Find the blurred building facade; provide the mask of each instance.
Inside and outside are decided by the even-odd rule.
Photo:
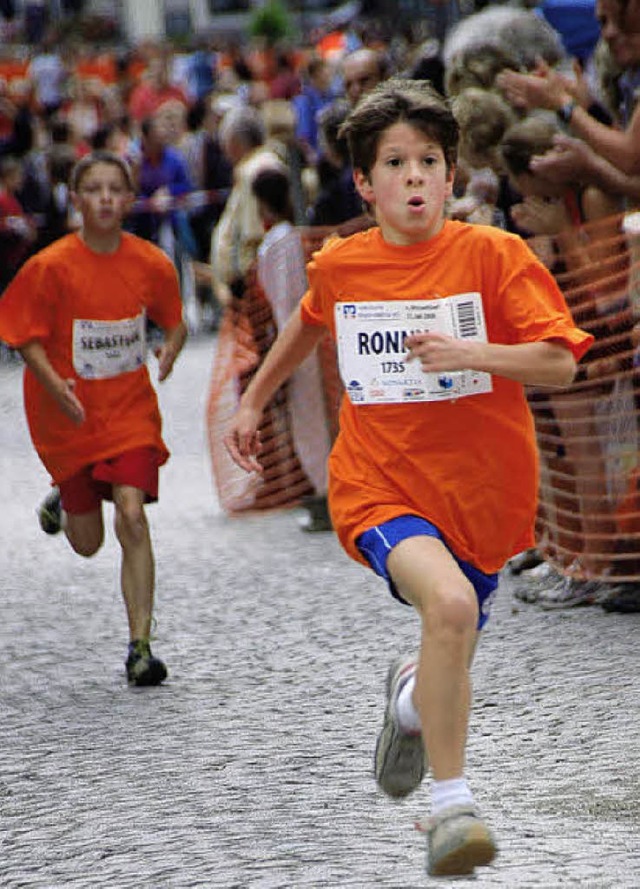
[[[4,21],[11,21],[27,33],[27,43],[37,43],[48,25],[80,16],[105,23],[105,33],[114,32],[124,41],[132,43],[147,39],[178,38],[183,39],[200,35],[226,34],[235,32],[240,36],[246,32],[247,23],[255,9],[265,4],[266,0],[0,0],[0,15]],[[350,18],[359,13],[363,0],[282,0],[291,15],[292,23],[302,30],[332,19]]]

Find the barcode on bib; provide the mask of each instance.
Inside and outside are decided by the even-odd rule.
[[[469,301],[459,302],[456,306],[457,322],[459,338],[477,338],[479,334],[474,304],[470,299]]]

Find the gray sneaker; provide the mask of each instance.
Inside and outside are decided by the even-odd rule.
[[[608,585],[596,580],[578,580],[574,578],[567,577],[562,584],[547,591],[547,595],[541,595],[537,602],[544,610],[557,610],[598,604],[602,597],[606,595]]]
[[[640,585],[636,583],[622,583],[618,585],[609,585],[599,603],[606,612],[633,613],[640,613]]]
[[[555,571],[550,564],[545,562],[540,566],[527,572],[524,577],[518,578],[513,591],[514,598],[526,604],[537,604],[553,593],[551,592],[565,583],[566,578]]]
[[[490,830],[472,807],[462,806],[453,806],[417,826],[427,834],[427,873],[433,876],[461,876],[473,874],[475,867],[488,865],[493,861],[497,853],[496,843]]]
[[[375,777],[380,788],[389,796],[395,798],[404,798],[420,786],[428,765],[421,734],[403,732],[398,723],[396,713],[396,703],[401,690],[414,673],[416,665],[414,661],[409,659],[398,659],[392,663],[387,675],[386,684],[387,702],[382,729],[377,740],[375,752]]]

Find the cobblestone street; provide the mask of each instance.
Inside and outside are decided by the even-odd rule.
[[[23,417],[20,366],[0,364],[0,451],[2,614],[0,625],[0,888],[5,889],[75,887],[79,889],[374,889],[406,889],[446,883],[426,878],[424,840],[413,824],[426,813],[427,787],[400,804],[383,798],[372,779],[372,753],[384,705],[384,678],[390,658],[415,646],[418,625],[411,611],[392,600],[380,579],[348,559],[332,534],[306,535],[295,511],[228,519],[217,506],[205,437],[204,413],[215,339],[195,337],[160,392],[171,459],[161,473],[160,503],[148,509],[157,560],[156,650],[171,672],[164,687],[130,690],[125,681],[126,623],[119,592],[119,552],[110,521],[104,550],[88,561],[75,556],[62,537],[50,538],[40,532],[34,510],[47,490],[48,478],[32,450]],[[506,576],[474,666],[475,695],[467,768],[471,786],[499,841],[500,857],[473,880],[456,880],[458,887],[637,889],[640,885],[640,615],[607,614],[597,607],[555,612],[516,603]]]

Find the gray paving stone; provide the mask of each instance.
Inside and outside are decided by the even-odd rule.
[[[214,340],[193,339],[170,381],[160,387],[167,440],[174,454],[161,475],[161,502],[149,510],[157,558],[157,650],[169,665],[170,679],[161,689],[128,689],[124,680],[125,618],[118,590],[117,544],[110,528],[104,549],[90,561],[76,558],[62,540],[39,533],[34,511],[49,482],[32,451],[22,417],[19,367],[0,366],[0,567],[3,579],[0,630],[0,887],[107,889],[286,889],[411,889],[425,885],[423,840],[413,823],[425,814],[426,788],[400,804],[379,795],[371,776],[372,749],[382,713],[384,676],[390,657],[414,646],[418,626],[412,612],[391,600],[380,581],[344,556],[333,534],[307,535],[299,531],[296,511],[229,519],[219,512],[211,479],[203,420]],[[470,782],[500,841],[500,857],[474,880],[456,881],[457,886],[607,889],[636,889],[640,884],[640,616],[609,615],[596,608],[554,613],[515,603],[506,575],[474,669],[475,697],[468,760]]]

